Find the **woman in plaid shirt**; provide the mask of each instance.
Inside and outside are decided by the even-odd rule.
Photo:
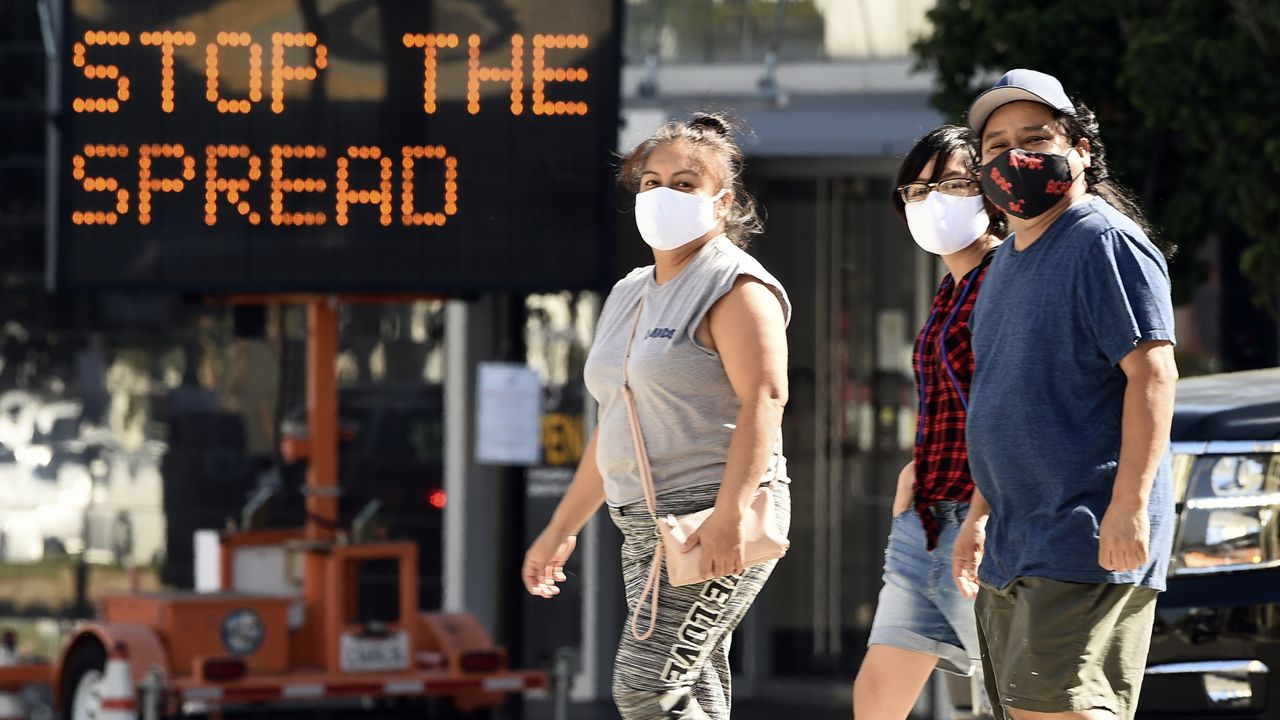
[[[930,316],[918,336],[912,360],[920,399],[914,459],[899,474],[884,570],[884,581],[865,656],[854,687],[855,717],[859,720],[906,719],[934,667],[965,676],[974,674],[979,654],[972,601],[962,597],[951,579],[951,547],[965,518],[973,489],[965,443],[965,423],[973,359],[968,322],[992,253],[1005,233],[1004,217],[984,201],[976,174],[979,163],[977,135],[967,127],[947,124],[928,134],[913,147],[900,166],[893,201],[919,247],[941,257],[948,269],[933,300]]]

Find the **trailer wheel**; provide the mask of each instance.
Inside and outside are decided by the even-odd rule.
[[[63,704],[65,720],[96,720],[102,714],[101,695],[102,683],[107,656],[105,648],[95,640],[82,644],[74,650],[66,665],[65,683],[63,687]]]

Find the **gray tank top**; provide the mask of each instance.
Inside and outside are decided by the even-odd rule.
[[[712,306],[731,289],[739,276],[748,275],[766,284],[777,296],[789,324],[791,307],[784,288],[761,264],[722,235],[708,242],[678,276],[662,285],[655,282],[653,265],[635,269],[615,285],[602,308],[594,341],[583,370],[586,387],[599,404],[597,457],[608,504],[617,507],[644,499],[625,403],[621,393],[624,352],[641,296],[644,304],[634,340],[629,372],[657,492],[721,483],[740,403],[731,386],[719,355],[696,341],[696,330]],[[779,480],[787,479],[780,433],[763,484],[776,474]]]

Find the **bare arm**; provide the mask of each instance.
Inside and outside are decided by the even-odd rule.
[[[689,548],[702,542],[704,569],[713,575],[724,575],[743,570],[743,545],[741,541],[741,519],[767,469],[777,438],[787,397],[787,344],[783,309],[774,293],[758,280],[744,276],[710,311],[708,321],[710,334],[723,363],[730,383],[741,404],[730,443],[725,471],[713,514],[689,540]]]
[[[1172,419],[1177,373],[1172,344],[1166,341],[1142,342],[1119,362],[1128,382],[1123,403],[1121,447],[1111,502],[1100,525],[1099,566],[1114,572],[1125,572],[1139,568],[1148,561],[1149,521],[1147,510],[1151,489],[1169,439]]]
[[[527,590],[533,595],[548,598],[560,593],[556,583],[567,580],[562,567],[576,547],[576,535],[605,501],[603,482],[596,460],[597,430],[588,442],[569,488],[557,506],[547,526],[527,551],[522,567],[522,577]]]
[[[986,520],[990,513],[990,506],[980,491],[975,485],[970,502],[970,507],[968,517],[973,517]]]
[[[1121,450],[1112,502],[1147,503],[1155,476],[1169,441],[1176,385],[1178,375],[1171,343],[1161,341],[1142,344],[1122,359],[1120,365],[1128,380],[1123,406]]]

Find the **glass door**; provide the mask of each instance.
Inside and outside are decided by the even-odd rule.
[[[780,565],[743,632],[750,652],[765,655],[743,660],[743,668],[756,679],[792,682],[805,679],[845,684],[851,682],[863,654],[880,587],[883,556],[897,474],[910,457],[916,413],[916,394],[910,364],[914,336],[924,319],[938,278],[935,263],[917,249],[889,202],[891,181],[887,176],[830,175],[817,177],[784,170],[776,176],[765,174],[756,183],[759,198],[768,211],[768,234],[752,250],[787,287],[795,311],[790,330],[790,399],[784,423],[784,437],[793,483],[792,553]]]

